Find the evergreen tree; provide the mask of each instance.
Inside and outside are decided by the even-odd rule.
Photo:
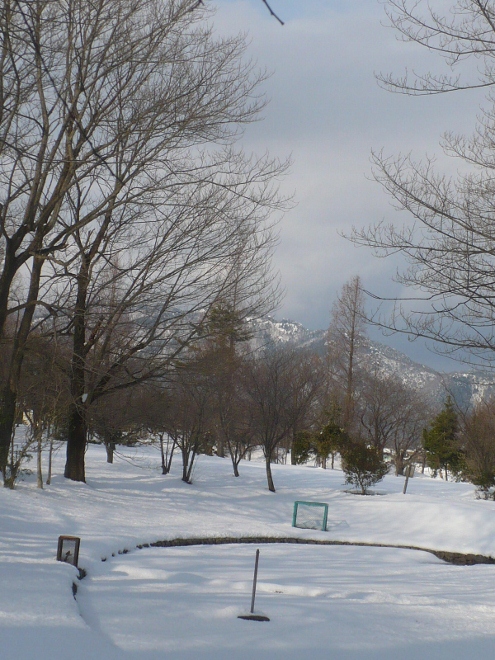
[[[429,429],[423,430],[423,444],[426,455],[426,464],[435,472],[444,470],[446,480],[448,479],[448,470],[455,475],[459,474],[462,468],[463,460],[463,455],[458,443],[458,421],[451,397],[448,397],[442,410],[433,421]]]
[[[366,495],[369,487],[381,481],[388,472],[388,467],[384,460],[380,451],[361,442],[352,442],[341,450],[342,464],[342,468],[346,477],[346,483],[361,488],[361,495]]]
[[[349,436],[339,423],[340,415],[340,411],[337,407],[333,407],[330,413],[329,421],[321,430],[316,439],[316,454],[320,461],[323,467],[326,467],[327,460],[331,456],[331,467],[334,468],[334,459],[337,452],[342,453],[345,449],[349,442]]]
[[[291,455],[291,460],[293,465],[305,464],[312,458],[314,458],[316,450],[315,447],[315,437],[309,430],[303,430],[296,433],[295,437],[292,444]]]

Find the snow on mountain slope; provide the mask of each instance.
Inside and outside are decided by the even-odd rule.
[[[364,339],[363,351],[370,366],[386,375],[398,375],[405,385],[424,392],[433,403],[441,404],[449,393],[455,400],[463,409],[479,401],[484,397],[495,396],[495,374],[481,371],[465,371],[442,373],[426,365],[415,362],[399,351],[376,341]],[[298,347],[305,347],[323,356],[326,349],[327,330],[308,330],[302,324],[286,319],[278,321],[271,317],[267,317],[252,322],[254,336],[253,343],[256,348],[277,344],[294,345]]]

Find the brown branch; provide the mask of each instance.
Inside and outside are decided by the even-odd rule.
[[[262,0],[263,3],[267,8],[271,16],[272,16],[282,25],[284,25],[284,21],[274,12],[267,0]],[[201,6],[205,6],[203,0],[197,0],[193,6],[191,7],[190,11],[194,11],[196,9]]]
[[[282,21],[280,17],[273,11],[267,0],[262,0],[263,4],[264,3],[271,15],[272,16],[282,25],[284,25],[284,21]]]

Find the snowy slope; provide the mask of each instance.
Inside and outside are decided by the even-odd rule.
[[[233,478],[228,460],[201,456],[191,486],[180,482],[178,469],[164,478],[160,473],[158,451],[149,448],[118,456],[114,465],[107,465],[102,447],[89,447],[86,485],[69,482],[61,477],[63,457],[58,455],[53,485],[38,492],[31,477],[14,492],[0,490],[0,632],[2,660],[116,658],[233,659],[370,658],[493,658],[495,631],[493,622],[495,566],[452,567],[428,553],[382,548],[254,545],[135,549],[137,545],[180,537],[243,537],[247,536],[294,537],[415,546],[495,556],[495,503],[476,500],[472,485],[443,482],[420,476],[410,481],[407,495],[402,495],[403,479],[389,476],[375,490],[382,495],[362,497],[346,493],[341,472],[298,466],[273,465],[277,494],[267,492],[262,462],[242,463],[240,479]],[[295,529],[290,526],[294,500],[328,501],[330,507],[328,532]],[[79,583],[74,568],[54,561],[59,534],[81,536],[80,564],[89,574]],[[264,624],[241,621],[236,616],[249,608],[254,547],[261,547],[260,578],[256,608],[266,612],[272,621]],[[71,582],[79,584],[76,599],[72,597]]]

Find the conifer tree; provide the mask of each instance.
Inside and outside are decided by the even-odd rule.
[[[448,397],[442,410],[435,418],[429,428],[424,430],[423,435],[423,444],[426,455],[426,459],[427,465],[435,472],[444,470],[446,481],[448,478],[448,470],[456,475],[461,471],[462,465],[462,452],[459,446],[458,437],[458,420],[451,397]]]
[[[352,485],[360,488],[361,495],[367,495],[369,487],[379,482],[384,478],[388,471],[388,467],[381,454],[375,447],[367,445],[359,441],[355,441],[345,446],[341,453],[342,461],[342,468],[346,478],[346,484]]]
[[[322,467],[326,468],[327,460],[331,456],[331,468],[334,469],[334,459],[337,452],[343,452],[350,441],[349,436],[342,426],[341,421],[341,412],[338,406],[333,405],[329,414],[328,421],[317,436],[316,445],[317,455],[321,462]]]

